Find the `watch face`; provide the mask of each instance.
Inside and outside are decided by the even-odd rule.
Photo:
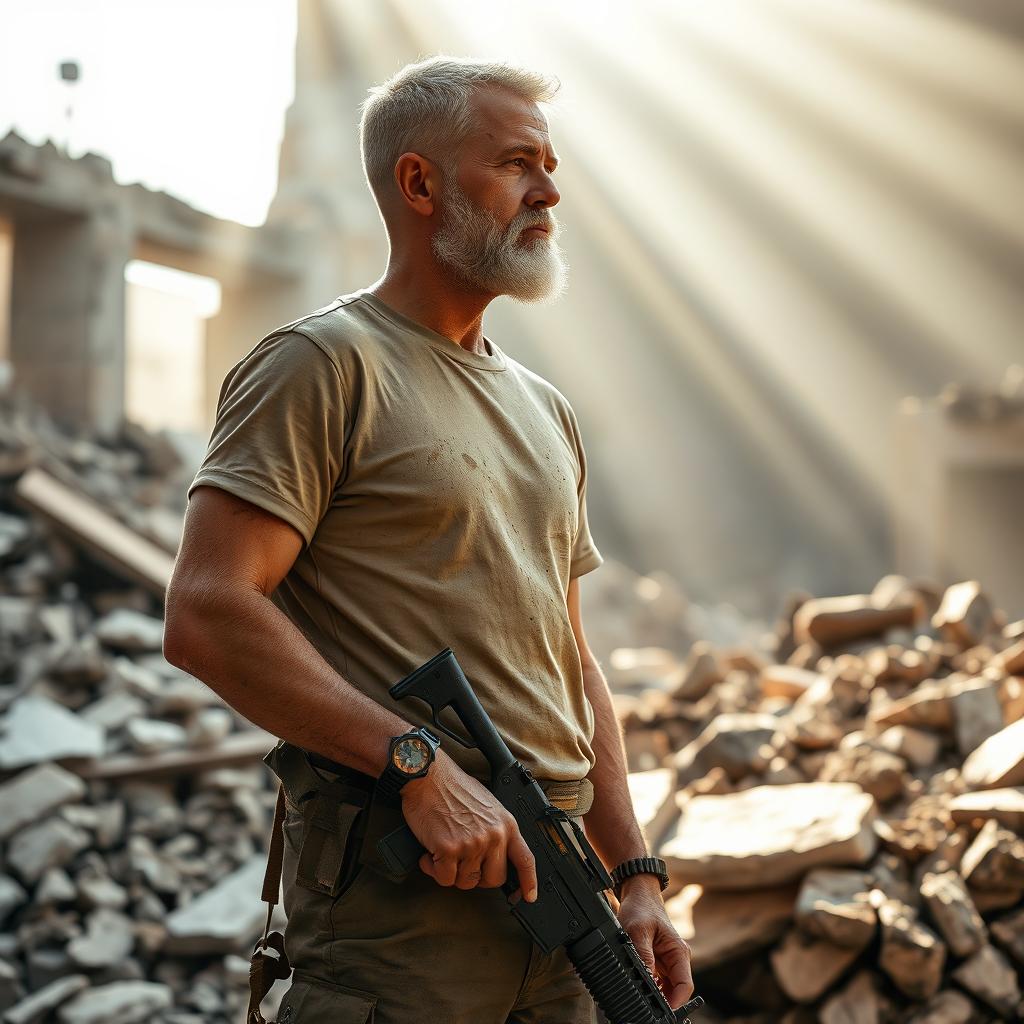
[[[425,768],[430,762],[431,747],[420,737],[407,737],[396,744],[393,752],[392,759],[394,766],[405,774],[413,775]]]

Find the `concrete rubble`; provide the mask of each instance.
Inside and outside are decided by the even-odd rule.
[[[189,474],[170,440],[129,426],[115,439],[69,438],[38,413],[0,395],[0,1018],[7,1024],[184,1024],[188,1022],[242,1022],[248,992],[247,957],[266,917],[259,893],[275,796],[272,777],[258,759],[275,741],[223,705],[216,693],[162,659],[162,591],[180,535],[167,524],[181,517]],[[61,487],[74,497],[73,505],[63,502]]]
[[[606,671],[624,734],[634,805],[650,847],[670,865],[669,914],[692,947],[703,1022],[739,1024],[976,1024],[1024,1018],[1024,621],[1009,622],[976,580],[945,587],[889,575],[867,595],[791,595],[773,628],[745,621],[731,608],[698,609],[665,573],[642,577],[609,560],[588,595],[588,636]],[[0,1017],[6,1023],[243,1024],[248,957],[266,911],[259,898],[275,789],[259,758],[274,742],[161,656],[162,584],[178,538],[167,513],[180,516],[188,476],[171,441],[133,428],[105,441],[66,437],[44,419],[0,399]],[[76,499],[65,506],[57,483]]]
[[[679,930],[690,941],[698,990],[709,1002],[702,1016],[715,1021],[847,1024],[951,1024],[1024,1019],[1024,621],[1013,621],[990,601],[979,581],[964,580],[945,588],[892,575],[879,581],[872,594],[794,598],[771,634],[743,647],[697,643],[672,659],[647,652],[659,674],[622,680],[609,676],[624,733],[635,805],[651,849],[667,861],[672,879],[667,906]]]

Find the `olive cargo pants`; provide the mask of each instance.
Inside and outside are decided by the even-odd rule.
[[[281,1024],[596,1024],[594,1004],[561,948],[545,956],[513,917],[501,889],[443,887],[416,867],[400,882],[389,876],[376,856],[376,839],[403,824],[400,808],[373,799],[372,791],[351,784],[353,779],[312,766],[300,749],[282,742],[265,759],[281,779],[285,791],[283,901],[288,918],[284,945],[295,972],[277,1016]]]

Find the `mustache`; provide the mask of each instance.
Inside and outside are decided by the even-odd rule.
[[[549,210],[538,210],[528,209],[517,215],[509,225],[508,231],[509,237],[517,237],[524,230],[531,227],[538,227],[547,230],[551,238],[555,238],[561,229],[559,223]]]

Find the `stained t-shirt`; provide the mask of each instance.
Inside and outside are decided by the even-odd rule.
[[[444,648],[451,647],[473,688],[514,755],[542,779],[582,779],[593,765],[593,712],[584,692],[581,664],[567,609],[568,581],[603,564],[586,522],[586,456],[570,402],[552,385],[487,340],[489,354],[470,352],[360,290],[266,336],[230,370],[223,382],[209,450],[190,488],[215,485],[292,524],[307,542],[272,598],[327,661],[356,688],[415,724],[430,724],[430,710],[416,700],[392,701],[387,688]],[[443,737],[444,748],[463,768],[482,779],[490,775],[482,757]]]

